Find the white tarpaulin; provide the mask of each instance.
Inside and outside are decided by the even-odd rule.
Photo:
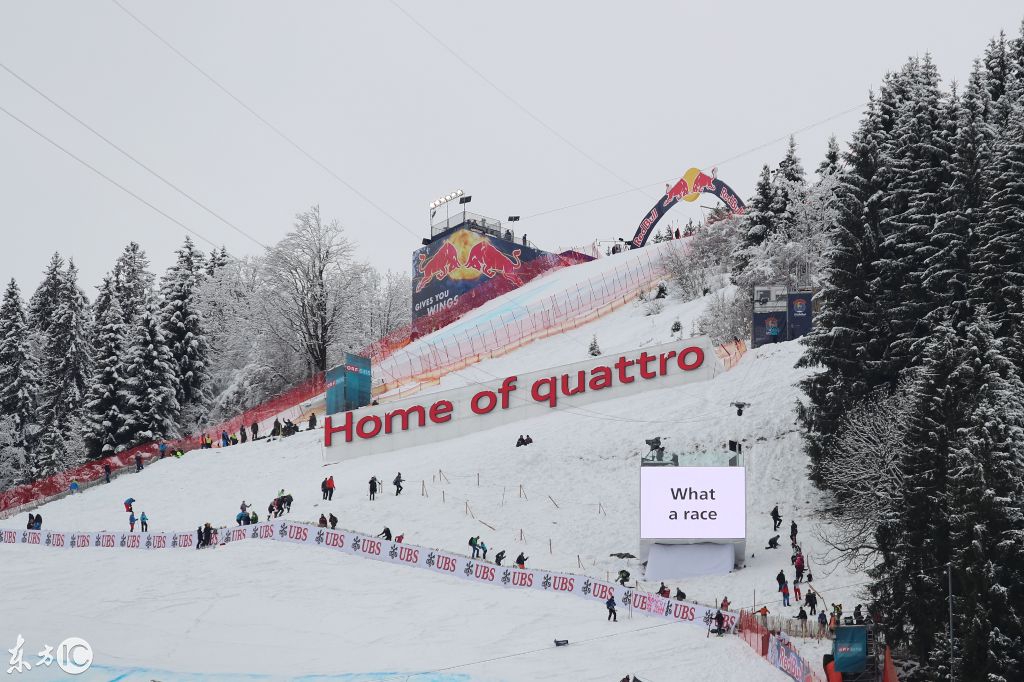
[[[733,570],[735,562],[735,551],[732,544],[699,543],[695,544],[656,544],[651,544],[645,576],[646,580],[664,580],[707,575],[723,575]]]

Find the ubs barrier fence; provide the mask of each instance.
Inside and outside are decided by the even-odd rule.
[[[716,609],[697,603],[673,600],[582,575],[496,565],[481,560],[416,545],[386,541],[347,530],[335,530],[308,524],[277,519],[251,525],[216,529],[211,544],[212,548],[244,541],[279,541],[321,548],[377,561],[435,572],[473,582],[517,590],[531,590],[569,594],[603,604],[613,597],[615,605],[669,621],[685,622],[703,628],[711,627]],[[197,537],[195,532],[131,533],[103,531],[95,532],[67,532],[36,530],[0,529],[0,546],[20,544],[61,551],[77,551],[98,548],[140,551],[170,550],[193,550],[197,548]],[[732,632],[740,614],[723,611],[725,629]]]

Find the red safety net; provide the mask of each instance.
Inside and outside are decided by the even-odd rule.
[[[758,614],[741,610],[737,632],[740,637],[759,655],[763,657],[767,656],[770,633],[765,625],[763,618]]]
[[[77,481],[82,488],[105,477],[104,465],[109,464],[113,473],[122,468],[135,467],[135,455],[140,455],[145,463],[159,456],[159,449],[157,441],[137,446],[114,455],[89,461],[83,464],[28,484],[20,485],[0,493],[0,512],[14,509],[23,505],[37,503],[67,493],[72,480]],[[271,420],[280,415],[289,418],[297,418],[300,405],[324,392],[324,375],[318,375],[251,409],[238,416],[204,430],[219,447],[221,431],[236,435],[243,424],[248,430],[253,423],[258,423],[261,434],[269,433]],[[167,456],[179,449],[187,451],[199,448],[203,433],[167,442]]]

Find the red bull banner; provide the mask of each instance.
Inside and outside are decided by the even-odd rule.
[[[717,177],[715,169],[710,175],[696,168],[689,168],[674,185],[666,186],[666,193],[642,220],[633,238],[630,242],[631,248],[639,248],[644,246],[658,223],[668,210],[681,200],[689,202],[697,200],[702,193],[714,194],[735,214],[745,213],[745,205],[735,192],[730,187]]]
[[[436,315],[439,321],[449,316],[439,314],[456,307],[465,312],[466,298],[472,298],[476,307],[493,298],[519,287],[537,275],[562,263],[561,257],[523,245],[467,229],[459,229],[437,238],[430,244],[414,252],[412,267],[414,337],[424,334],[443,325],[432,326],[428,319]],[[486,296],[468,294],[487,284]]]

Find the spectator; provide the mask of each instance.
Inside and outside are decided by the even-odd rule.
[[[197,529],[197,539],[196,548],[198,549],[202,548],[203,544],[203,528],[201,524]]]
[[[244,424],[239,427],[239,435],[241,443],[247,443],[247,432]]]
[[[616,582],[625,587],[626,583],[630,577],[630,572],[624,569],[623,569],[618,572],[618,578]]]
[[[802,600],[800,585],[794,581],[793,591],[794,589],[793,595],[798,604]]]
[[[129,497],[124,501],[125,511],[131,513],[133,510],[131,505],[135,502],[134,498]]]
[[[326,482],[327,490],[327,500],[330,501],[333,499],[333,495],[335,488],[335,484],[333,476],[329,476]]]
[[[109,463],[105,463],[104,466],[105,482],[110,484],[111,480],[111,474],[112,468]]]
[[[327,480],[326,478],[322,480],[321,485],[322,500],[327,500],[328,496],[327,487]]]
[[[73,479],[69,486],[69,490],[70,494],[74,494],[79,491],[79,485],[77,480]]]
[[[393,481],[393,485],[395,485],[396,489],[396,496],[400,495],[403,489],[402,483],[404,482],[399,471],[398,473]]]
[[[316,413],[312,412],[310,415],[308,423],[308,430],[313,430],[317,427],[317,422]]]
[[[331,529],[335,529],[337,527],[338,519],[333,513],[329,513],[329,521],[330,527]]]
[[[525,569],[525,564],[528,559],[524,554],[525,553],[520,552],[516,559],[515,564],[519,569]]]
[[[321,514],[318,524],[319,527],[326,528],[328,525],[328,521],[325,515]]]
[[[41,514],[36,514],[34,523],[33,528],[35,530],[41,530],[42,526],[42,518]]]
[[[250,524],[254,524],[258,523],[258,516],[256,512],[252,511],[250,515]]]
[[[720,637],[724,635],[724,616],[721,610],[717,610],[714,619],[716,626],[716,634]]]
[[[130,532],[134,532],[134,529],[137,519],[133,512],[132,514],[131,512],[129,519],[130,528]]]
[[[818,631],[817,635],[818,639],[819,639],[825,636],[827,619],[824,610],[819,612],[817,617],[818,627]]]
[[[402,543],[404,540],[404,533],[398,535],[394,538],[396,543]]]
[[[143,470],[143,462],[141,454],[135,454],[136,471],[139,472]]]
[[[783,606],[790,606],[790,592],[788,584],[789,583],[784,581],[781,589],[783,601]]]
[[[605,602],[608,612],[608,620],[615,622],[617,622],[617,615],[614,594]]]
[[[227,447],[230,445],[229,436],[226,430],[222,430],[221,439],[221,447]]]
[[[487,554],[488,550],[487,546],[484,541],[480,540],[478,542],[478,547],[482,555],[482,559],[486,561],[487,559]]]
[[[258,431],[259,427],[258,423],[254,421],[251,425],[250,430],[252,434],[252,438],[254,441],[258,439]]]
[[[685,601],[686,599],[686,594],[679,588],[677,588],[676,592],[675,599],[679,601]]]
[[[506,555],[506,551],[502,550],[495,555],[494,559],[496,566],[500,566]]]
[[[167,446],[166,442],[161,442],[158,447],[159,454],[159,458],[162,459],[164,458],[166,454]]]
[[[807,637],[807,627],[808,615],[804,608],[801,607],[797,616],[795,617],[799,620],[800,626],[801,636]]]
[[[148,532],[148,517],[144,511],[143,511],[140,517],[141,527],[141,532]]]
[[[381,533],[380,533],[375,537],[381,537],[387,541],[392,541],[392,534],[389,528],[385,526]]]
[[[773,528],[773,532],[778,530],[781,524],[781,516],[778,509],[778,504],[773,509],[770,514],[774,524]]]
[[[478,544],[479,540],[479,536],[471,536],[467,544],[471,547],[471,554],[474,559],[479,558],[479,549]]]
[[[768,544],[764,549],[777,549],[778,547],[779,535],[776,535],[769,539]]]
[[[272,429],[271,437],[277,437],[281,436],[282,427],[280,422],[278,418],[275,418]]]
[[[33,530],[35,523],[35,515],[32,513],[30,513],[28,519],[26,527],[27,530]]]
[[[765,604],[758,612],[762,619],[762,625],[767,626],[767,616],[770,612]]]
[[[378,489],[378,484],[377,479],[374,475],[369,482],[369,491],[370,501],[374,500]]]
[[[670,595],[670,589],[662,581],[658,591],[658,595],[664,598],[668,598]]]
[[[724,611],[729,611],[731,602],[729,601],[727,596],[725,597],[724,597],[721,603],[721,609]]]
[[[213,530],[211,525],[208,521],[203,528],[203,539],[204,547],[209,547],[212,543]]]
[[[805,604],[809,609],[811,615],[816,613],[817,598],[816,594],[812,591],[808,591],[805,600]]]

